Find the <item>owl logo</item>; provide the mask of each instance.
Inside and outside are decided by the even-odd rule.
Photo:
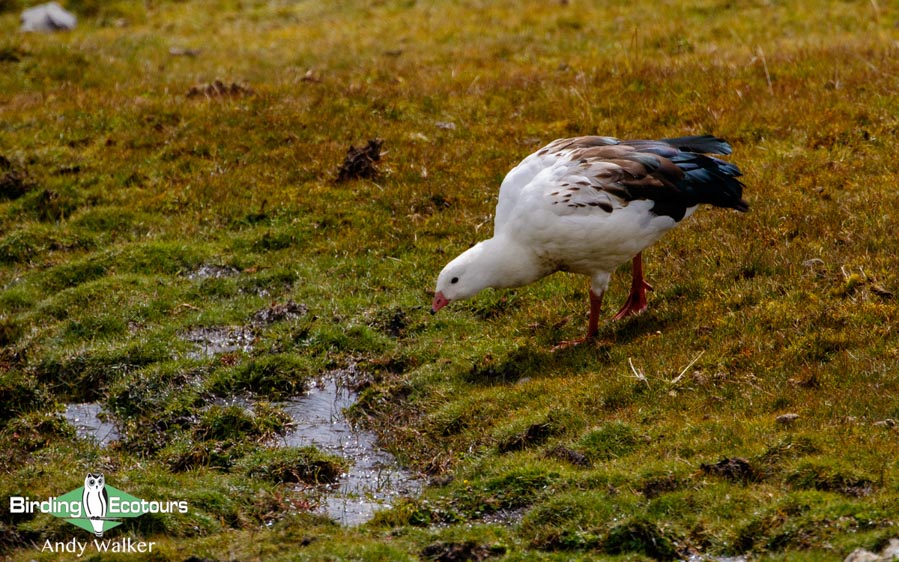
[[[83,510],[85,515],[90,521],[96,536],[103,537],[104,525],[108,507],[108,494],[105,488],[105,482],[103,474],[96,474],[88,473],[85,479],[82,498]]]

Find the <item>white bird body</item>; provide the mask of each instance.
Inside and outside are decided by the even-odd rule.
[[[644,290],[650,288],[643,279],[639,253],[692,213],[701,202],[748,211],[748,205],[741,199],[742,185],[736,178],[741,172],[733,165],[698,152],[730,153],[730,146],[715,137],[689,137],[659,141],[620,141],[606,136],[556,140],[528,157],[509,172],[501,185],[494,223],[494,238],[480,242],[449,263],[439,275],[432,311],[437,311],[451,301],[469,298],[486,287],[502,288],[526,285],[558,270],[587,275],[591,280],[591,322],[588,339],[596,334],[595,316],[613,270],[632,258],[635,266],[631,297],[619,317],[642,311],[645,306]]]

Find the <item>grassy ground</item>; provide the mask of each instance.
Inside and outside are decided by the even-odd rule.
[[[312,2],[213,0],[135,2],[68,2],[82,16],[77,31],[53,35],[17,34],[17,1],[0,5],[0,251],[0,474],[0,495],[53,496],[80,486],[87,470],[103,471],[108,482],[139,497],[188,500],[188,516],[145,516],[126,523],[124,533],[158,543],[155,560],[408,559],[446,556],[534,560],[678,558],[694,553],[808,560],[839,560],[857,546],[876,550],[897,533],[899,518],[899,376],[896,147],[899,128],[899,7],[887,2],[556,2]],[[445,261],[488,234],[499,181],[518,160],[553,138],[594,133],[633,138],[713,133],[730,140],[746,180],[750,214],[703,210],[645,254],[648,278],[656,287],[645,315],[603,327],[599,344],[551,354],[553,343],[582,334],[586,321],[586,282],[560,274],[522,290],[489,292],[430,317],[432,283]],[[294,482],[331,478],[340,463],[311,449],[285,455],[263,447],[290,425],[276,401],[301,392],[311,376],[354,363],[368,375],[353,418],[379,432],[386,447],[433,480],[425,492],[357,529],[344,529],[307,513],[316,500]],[[0,547],[11,559],[54,559],[34,549],[48,538],[66,540],[74,527],[45,515],[27,518],[3,512]],[[123,430],[119,444],[106,450],[77,440],[60,415],[65,402],[100,401]],[[185,336],[194,329],[244,326],[253,333],[254,348],[213,358],[195,357]],[[348,147],[382,137],[385,153],[378,179],[334,182]],[[253,322],[257,312],[293,300],[309,313],[270,322]],[[233,96],[188,95],[192,87],[217,80],[241,86]],[[627,291],[626,267],[606,295],[610,316]],[[223,276],[192,276],[204,266],[222,267]],[[252,413],[230,402],[236,395],[256,402]]]

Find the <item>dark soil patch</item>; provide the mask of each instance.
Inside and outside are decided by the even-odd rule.
[[[569,448],[562,446],[557,446],[546,452],[546,457],[558,459],[579,467],[586,468],[592,467],[592,462],[584,454]]]
[[[524,431],[503,440],[498,443],[498,449],[500,453],[522,450],[530,446],[539,445],[545,442],[554,432],[552,424],[545,422],[530,425],[525,431]]]
[[[297,319],[308,314],[308,307],[304,304],[297,304],[292,300],[288,300],[285,304],[272,303],[270,306],[259,311],[253,315],[251,323],[258,327],[264,327],[280,321]]]
[[[377,316],[372,323],[372,326],[394,338],[402,337],[406,332],[409,322],[409,318],[406,312],[400,306],[393,309],[385,311]]]
[[[652,499],[666,493],[675,491],[681,487],[681,482],[679,478],[672,474],[667,474],[648,478],[642,482],[639,488],[640,493],[644,495],[647,499]]]
[[[714,464],[708,464],[704,463],[699,466],[702,472],[706,474],[721,477],[730,481],[747,483],[760,480],[760,476],[757,470],[752,466],[748,460],[737,457],[732,458],[725,458]]]
[[[21,197],[35,186],[29,179],[26,171],[15,166],[6,158],[0,155],[0,199],[11,200],[17,199]]]
[[[473,541],[468,541],[460,543],[440,541],[429,545],[422,550],[421,555],[423,559],[439,562],[474,561],[481,561],[491,557],[500,556],[506,554],[506,547],[499,545],[480,545]]]
[[[235,82],[227,85],[218,79],[211,83],[192,86],[187,93],[188,98],[204,97],[208,98],[229,97],[239,97],[252,95],[253,91],[249,87],[241,85]]]
[[[378,170],[374,163],[380,161],[383,139],[376,138],[368,141],[367,145],[361,148],[357,148],[351,145],[341,166],[339,167],[337,181],[341,182],[353,179],[372,179],[378,175]]]

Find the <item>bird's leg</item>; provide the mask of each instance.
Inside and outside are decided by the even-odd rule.
[[[588,323],[588,330],[584,341],[589,341],[595,338],[598,332],[598,328],[599,316],[604,293],[600,293],[597,295],[592,288],[589,290],[590,312]]]
[[[615,320],[619,320],[629,316],[637,314],[645,310],[647,306],[646,291],[651,291],[654,289],[644,279],[643,275],[642,260],[642,254],[638,253],[632,260],[632,283],[629,296],[620,310],[614,317]]]
[[[589,291],[590,307],[590,311],[587,334],[584,338],[563,341],[553,347],[552,351],[557,351],[569,348],[583,343],[592,341],[598,333],[598,328],[600,313],[604,292],[595,293],[592,287]]]

